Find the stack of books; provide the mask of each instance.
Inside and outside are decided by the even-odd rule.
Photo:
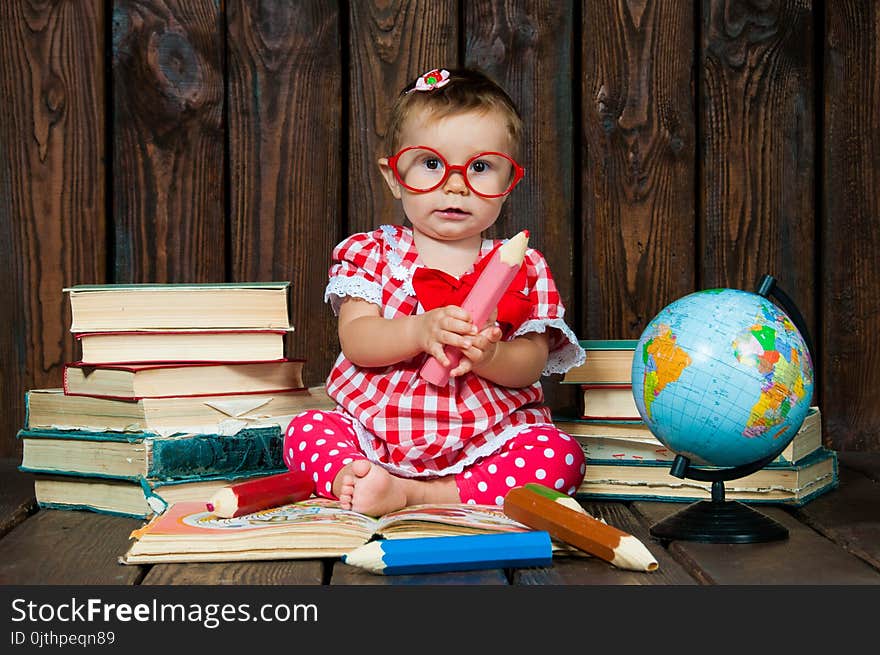
[[[581,389],[580,406],[576,414],[576,418],[597,423],[613,425],[641,421],[632,393],[631,370],[637,340],[581,340],[580,345],[584,348],[586,355],[584,363],[567,371],[560,383],[567,385],[576,385]]]
[[[711,483],[674,477],[669,471],[676,454],[665,447],[654,435],[638,413],[632,391],[630,373],[637,340],[588,340],[580,342],[587,354],[584,364],[567,372],[561,384],[579,384],[583,392],[583,405],[576,410],[558,413],[553,419],[557,427],[578,440],[587,458],[585,478],[578,490],[578,497],[585,499],[611,499],[691,502],[711,498]],[[775,461],[753,474],[724,483],[726,498],[749,503],[774,503],[799,506],[838,485],[837,454],[823,446],[820,409],[814,406],[810,408],[803,423],[793,439]]]
[[[80,360],[64,364],[63,388],[27,390],[25,426],[17,435],[23,444],[21,470],[35,473],[35,494],[41,507],[90,510],[139,517],[162,512],[170,503],[187,500],[206,501],[220,486],[249,477],[284,471],[281,453],[284,428],[294,415],[310,408],[331,409],[334,405],[321,387],[305,388],[302,377],[304,360],[285,357],[285,338],[291,327],[288,312],[289,282],[244,284],[75,286],[64,290],[69,296],[72,318],[71,331],[83,350]]]

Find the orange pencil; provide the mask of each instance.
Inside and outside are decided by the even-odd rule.
[[[308,475],[302,472],[288,472],[254,479],[223,487],[217,491],[206,505],[207,510],[222,518],[230,518],[259,511],[268,508],[296,502],[309,498],[314,491],[314,483]]]
[[[546,531],[553,537],[609,562],[619,568],[641,571],[654,571],[659,567],[655,558],[640,540],[630,534],[597,520],[582,510],[574,510],[569,503],[577,503],[570,497],[538,484],[528,484],[510,490],[504,498],[503,510],[506,515],[534,529]]]

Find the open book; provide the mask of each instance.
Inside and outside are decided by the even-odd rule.
[[[505,515],[501,507],[492,505],[442,504],[412,506],[375,518],[349,510],[342,509],[338,501],[314,497],[304,501],[234,518],[222,519],[206,511],[204,502],[179,502],[130,535],[136,540],[120,560],[123,564],[295,559],[341,556],[377,537],[392,539],[528,531],[527,527]]]

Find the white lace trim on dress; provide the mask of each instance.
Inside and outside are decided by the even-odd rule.
[[[338,315],[339,308],[344,297],[357,297],[382,307],[382,289],[378,283],[369,281],[361,277],[349,277],[337,276],[330,279],[325,290],[324,301],[329,302],[334,315]]]
[[[544,333],[549,328],[554,328],[560,331],[565,338],[567,342],[553,350],[549,354],[548,360],[542,372],[543,376],[558,373],[564,373],[571,369],[584,363],[585,359],[585,352],[580,345],[576,336],[562,318],[546,319],[538,319],[526,320],[515,332],[514,337],[520,336],[527,333]]]

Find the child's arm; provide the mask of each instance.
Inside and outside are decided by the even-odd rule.
[[[357,365],[365,367],[382,367],[409,359],[423,352],[429,353],[445,364],[449,364],[444,352],[445,345],[469,348],[476,336],[476,330],[470,322],[468,313],[460,307],[452,306],[441,307],[419,315],[387,319],[381,316],[379,306],[357,298],[346,298],[339,307],[338,332],[342,351],[347,359]]]
[[[458,367],[450,373],[454,376],[460,375],[468,370],[499,385],[517,388],[529,386],[539,380],[548,360],[549,350],[549,339],[547,333],[529,333],[508,341],[500,341],[501,331],[496,327],[488,327],[479,333],[473,340],[473,346],[464,350],[464,357]]]

